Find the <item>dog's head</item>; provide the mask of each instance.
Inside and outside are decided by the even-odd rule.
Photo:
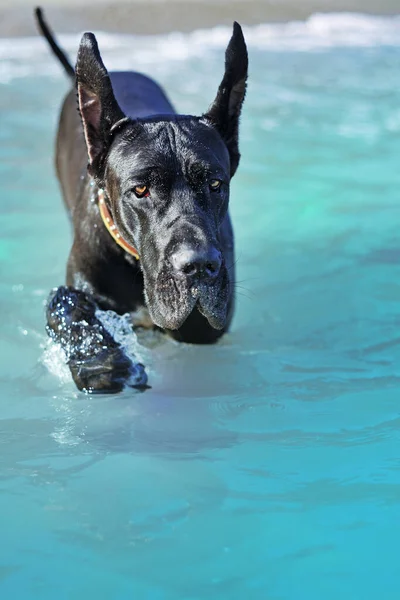
[[[225,72],[215,100],[208,112],[200,117],[173,115],[134,120],[126,117],[116,101],[108,73],[101,59],[95,37],[84,33],[79,50],[76,69],[78,98],[89,158],[89,171],[99,187],[104,189],[111,214],[121,235],[138,250],[145,284],[145,294],[149,312],[155,324],[166,329],[178,329],[196,307],[214,329],[223,329],[227,316],[227,308],[232,290],[224,249],[222,226],[227,215],[230,180],[239,164],[238,135],[239,118],[246,89],[248,58],[241,27],[235,22],[232,36],[226,51]]]

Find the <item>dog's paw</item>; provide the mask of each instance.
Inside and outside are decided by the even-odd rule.
[[[125,386],[134,387],[140,389],[146,389],[147,377],[144,367],[141,363],[134,364],[124,353],[118,346],[112,348],[106,348],[94,356],[83,360],[71,358],[68,362],[73,379],[79,390],[92,394],[97,393],[117,393],[123,390]]]
[[[73,379],[79,390],[89,393],[114,393],[119,392],[126,386],[145,389],[147,382],[147,377],[144,366],[140,363],[136,363],[129,358],[96,316],[96,303],[83,292],[66,286],[60,286],[50,297],[47,309],[47,331],[50,337],[60,344],[64,351]]]
[[[85,321],[90,325],[95,317],[96,305],[92,299],[82,291],[66,286],[60,286],[50,294],[46,312],[47,322],[47,328],[49,335],[58,339],[62,337],[64,332],[76,323]]]

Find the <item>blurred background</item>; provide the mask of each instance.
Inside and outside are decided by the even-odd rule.
[[[398,562],[400,493],[400,238],[400,21],[398,0],[155,1],[82,3],[77,0],[43,1],[46,18],[74,63],[82,30],[94,30],[107,68],[144,71],[160,83],[180,113],[202,114],[212,102],[223,73],[224,55],[234,18],[243,24],[250,59],[249,84],[240,129],[241,164],[231,186],[231,209],[235,232],[237,265],[237,308],[231,331],[214,347],[183,346],[157,335],[135,349],[147,368],[151,389],[140,395],[128,390],[116,397],[90,397],[77,393],[60,352],[45,336],[44,308],[50,289],[63,283],[72,236],[54,172],[54,139],[62,98],[71,85],[35,28],[30,2],[0,2],[0,463],[0,597],[27,600],[129,600],[339,600],[398,600],[400,587]]]
[[[245,25],[252,25],[264,22],[280,22],[306,19],[316,12],[359,12],[380,15],[392,15],[399,12],[399,0],[310,0],[116,0],[94,0],[84,3],[79,0],[44,0],[39,4],[46,9],[56,30],[62,33],[94,29],[123,33],[150,34],[162,33],[175,30],[187,32],[200,28],[213,27],[219,25],[230,25],[232,21],[236,20]],[[30,15],[35,4],[25,0],[15,0],[11,3],[6,0],[0,0],[0,35],[5,36],[32,35],[36,31]]]

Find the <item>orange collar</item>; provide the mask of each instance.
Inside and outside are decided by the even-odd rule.
[[[104,224],[110,234],[117,244],[122,248],[128,253],[133,256],[139,261],[139,256],[138,251],[125,240],[118,231],[118,230],[114,222],[105,202],[104,190],[100,189],[98,191],[98,199],[100,214],[102,218]]]

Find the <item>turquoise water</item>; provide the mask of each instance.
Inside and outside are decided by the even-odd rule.
[[[246,30],[251,62],[250,83],[242,125],[242,164],[232,186],[232,212],[235,223],[239,288],[237,310],[231,333],[216,347],[181,346],[163,338],[146,341],[154,347],[140,349],[149,370],[152,389],[143,394],[124,393],[116,397],[86,397],[77,393],[55,348],[49,347],[44,331],[44,303],[50,288],[62,283],[71,236],[53,171],[52,149],[59,102],[68,85],[41,40],[0,41],[1,264],[0,463],[0,597],[25,600],[230,599],[282,600],[393,599],[399,598],[400,480],[400,233],[400,20],[331,15],[314,17],[305,24],[265,26]],[[153,72],[182,112],[202,112],[211,101],[222,72],[223,50],[230,32],[225,30],[147,39],[98,35],[107,65]],[[76,49],[78,36],[61,38],[71,53]]]

